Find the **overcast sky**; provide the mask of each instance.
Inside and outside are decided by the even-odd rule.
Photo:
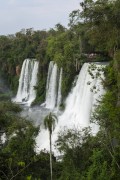
[[[47,30],[50,28],[54,28],[57,23],[60,23],[66,27],[69,21],[69,15],[73,10],[78,9],[79,9],[79,4],[81,0],[0,0],[0,35],[6,34],[13,34],[19,31],[23,28],[34,28],[34,30],[41,30],[45,29]]]

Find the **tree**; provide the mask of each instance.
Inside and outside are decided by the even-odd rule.
[[[82,9],[83,9],[80,15],[80,18],[83,18],[85,24],[87,28],[86,35],[88,37],[91,44],[96,46],[96,50],[97,50],[104,52],[108,52],[112,57],[115,51],[115,50],[119,48],[120,40],[119,42],[120,32],[120,24],[119,17],[120,17],[119,13],[120,1],[118,0],[113,1],[107,0],[95,0],[97,1],[89,0],[83,0],[85,1],[81,3]]]
[[[0,175],[1,179],[23,179],[26,177],[31,175],[33,178],[33,172],[35,178],[37,175],[36,171],[34,174],[33,168],[30,172],[31,165],[35,163],[36,163],[36,155],[35,148],[36,144],[35,139],[38,134],[39,130],[39,127],[35,127],[31,122],[24,119],[20,117],[17,113],[21,110],[22,110],[19,106],[12,103],[8,101],[4,102],[0,102],[0,129],[5,135],[5,142],[2,142],[0,149]]]
[[[48,129],[49,133],[50,148],[50,166],[51,180],[52,180],[52,138],[51,140],[52,133],[55,128],[55,124],[57,120],[57,117],[53,114],[51,112],[45,117],[44,122],[45,129]]]

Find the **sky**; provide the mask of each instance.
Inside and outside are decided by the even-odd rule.
[[[35,30],[47,30],[51,28],[54,28],[57,23],[60,23],[66,27],[69,21],[69,14],[74,10],[79,9],[79,4],[81,0],[0,0],[0,35],[3,35],[14,34],[24,28],[26,29],[28,28],[32,28]]]

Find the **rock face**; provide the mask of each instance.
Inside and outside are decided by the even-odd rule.
[[[19,64],[17,67],[16,65],[16,75],[19,76],[20,76],[20,73],[21,69]]]

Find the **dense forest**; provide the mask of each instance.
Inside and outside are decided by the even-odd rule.
[[[31,28],[22,30],[13,35],[0,35],[0,62],[1,66],[0,70],[0,74],[11,89],[12,93],[7,94],[0,89],[0,138],[2,134],[6,133],[6,140],[4,144],[0,139],[0,179],[3,180],[25,180],[50,180],[49,153],[45,151],[41,151],[40,153],[36,153],[35,149],[36,143],[35,139],[40,131],[40,127],[36,127],[33,123],[22,118],[19,115],[21,107],[10,102],[10,98],[15,95],[17,90],[19,77],[23,61],[27,58],[36,58],[40,63],[39,67],[38,82],[36,87],[37,92],[37,96],[33,104],[40,104],[44,102],[45,96],[46,80],[49,62],[52,61],[56,62],[59,68],[63,68],[62,94],[63,98],[63,103],[71,88],[73,80],[80,70],[84,62],[108,61],[109,65],[104,70],[105,79],[103,83],[106,92],[101,101],[96,107],[95,112],[92,114],[91,121],[101,126],[100,129],[96,136],[92,135],[90,128],[86,128],[80,131],[77,129],[70,129],[61,131],[56,142],[56,148],[63,154],[62,161],[57,161],[53,153],[52,157],[53,165],[53,180],[119,180],[120,178],[120,1],[118,0],[84,0],[80,5],[82,10],[74,10],[69,16],[69,21],[68,28],[66,28],[60,24],[57,24],[54,28],[47,31],[43,30],[35,31]]]

